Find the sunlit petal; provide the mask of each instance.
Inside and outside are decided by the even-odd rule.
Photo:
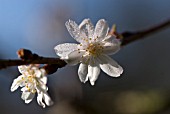
[[[80,31],[79,27],[78,26],[74,21],[70,20],[65,23],[66,27],[70,34],[77,42],[82,43],[84,42],[84,38],[87,38],[86,34],[84,32]]]
[[[100,61],[100,67],[104,72],[110,76],[116,77],[120,76],[123,72],[123,70],[121,66],[120,65],[119,66],[117,62],[112,59],[108,56],[107,55],[103,55],[99,57]]]
[[[47,106],[49,106],[53,105],[53,102],[48,94],[48,93],[45,92],[43,95],[43,98]]]
[[[31,92],[23,92],[21,97],[25,102],[27,104],[31,102],[35,95],[36,94],[32,94]]]
[[[42,92],[38,94],[37,99],[38,104],[44,108],[45,108],[45,103],[41,100],[43,100],[43,93]]]
[[[90,20],[91,19],[84,19],[80,25],[79,26],[80,30],[84,32],[89,39],[92,38],[93,38],[94,31],[94,27]]]
[[[77,44],[71,43],[63,43],[65,44],[60,44],[56,46],[55,47],[54,49],[57,55],[61,57],[67,57],[68,55],[69,54],[74,51],[77,50]]]
[[[44,77],[40,78],[40,81],[44,83],[42,84],[47,84],[47,77],[46,76],[42,76]]]
[[[107,22],[103,19],[101,19],[97,22],[94,33],[94,38],[97,38],[97,41],[100,41],[104,39],[108,33],[109,29]]]
[[[79,67],[78,72],[79,78],[81,82],[85,83],[88,79],[87,75],[88,71],[88,65],[86,64],[81,63]]]
[[[23,65],[19,66],[18,65],[18,69],[21,74],[25,73],[27,71],[28,67],[29,66]]]
[[[94,85],[96,80],[97,80],[98,77],[100,73],[100,68],[98,64],[97,65],[96,60],[95,63],[93,63],[91,62],[95,62],[93,61],[90,62],[92,63],[88,65],[88,74],[87,75],[90,81],[91,85]]]
[[[113,37],[112,36],[109,40],[105,41],[103,41],[103,53],[109,55],[114,54],[120,50],[120,41],[117,39]]]
[[[86,51],[81,51],[77,50],[72,52],[68,55],[68,58],[70,59],[64,60],[70,65],[74,65],[78,64],[81,60],[83,55],[85,52]]]
[[[38,104],[44,108],[47,106],[45,105],[49,106],[53,105],[53,102],[48,94],[48,93],[45,92],[45,93],[42,92],[38,94],[37,99]],[[43,101],[44,101],[44,102],[43,103]]]
[[[11,87],[11,91],[13,92],[14,91],[21,85],[22,81],[23,75],[19,76],[17,77],[19,78],[14,79],[14,80]]]

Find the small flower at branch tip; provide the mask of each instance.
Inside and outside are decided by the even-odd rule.
[[[18,69],[21,74],[20,76],[19,76],[15,79],[14,80],[12,84],[11,89],[12,92],[16,90],[19,87],[21,87],[22,95],[21,97],[25,102],[27,104],[31,102],[37,92],[37,100],[38,104],[44,108],[47,106],[45,105],[49,106],[53,104],[53,102],[47,92],[48,91],[48,87],[46,86],[47,82],[47,77],[45,75],[46,73],[44,69],[38,69],[40,68],[36,65],[21,65],[23,66],[18,66]]]
[[[120,39],[115,37],[116,36],[112,34],[109,34],[109,28],[107,23],[104,19],[100,19],[97,23],[95,27],[93,25],[90,20],[91,19],[84,19],[80,25],[77,25],[74,21],[70,20],[65,23],[66,27],[70,34],[79,44],[71,43],[66,43],[57,45],[54,49],[55,50],[57,55],[61,57],[61,59],[65,60],[66,61],[68,65],[75,65],[79,63],[80,63],[79,70],[78,68],[78,73],[80,81],[84,83],[89,80],[90,80],[91,85],[94,85],[100,73],[100,69],[110,76],[115,77],[119,77],[123,72],[123,68],[115,61],[110,57],[107,55],[111,55],[114,54],[120,50],[120,47],[121,43]],[[113,30],[114,29],[113,33],[114,33],[116,29],[114,26]]]

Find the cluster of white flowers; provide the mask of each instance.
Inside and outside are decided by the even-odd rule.
[[[44,108],[45,108],[46,105],[49,106],[53,104],[53,102],[47,92],[48,91],[48,87],[46,86],[47,82],[47,77],[45,75],[45,70],[43,69],[39,69],[37,66],[33,65],[27,65],[29,66],[24,65],[22,66],[18,66],[19,72],[23,75],[18,76],[18,78],[14,79],[13,84],[12,82],[11,90],[12,92],[16,90],[19,86],[22,87],[21,92],[22,90],[22,94],[21,98],[26,102],[24,103],[30,103],[34,97],[36,92],[38,94],[37,96],[37,100],[38,104]]]
[[[123,73],[123,69],[122,68],[118,63],[108,56],[108,55],[115,54],[120,48],[120,44],[121,44],[120,40],[111,35],[108,34],[109,28],[107,23],[104,19],[100,19],[97,23],[95,28],[89,19],[84,19],[80,25],[78,26],[75,22],[70,20],[66,22],[66,26],[70,34],[76,41],[80,43],[81,44],[68,43],[60,44],[58,45],[54,48],[58,56],[62,59],[66,61],[68,65],[75,65],[79,63],[80,63],[79,70],[78,68],[78,73],[80,81],[85,83],[89,78],[91,85],[94,85],[100,73],[100,69],[110,76],[114,77],[118,77],[119,76]],[[49,106],[53,104],[53,103],[50,97],[47,92],[48,91],[48,87],[46,86],[47,82],[47,78],[45,75],[45,71],[44,69],[40,69],[35,65],[25,65],[17,67],[22,75],[15,79],[14,80],[11,87],[11,91],[15,91],[19,86],[22,87],[21,92],[22,90],[22,94],[21,98],[26,102],[24,103],[30,103],[34,97],[36,92],[38,94],[37,96],[37,100],[38,104],[44,108],[46,105]]]
[[[94,85],[100,73],[100,68],[107,74],[112,77],[116,77],[120,76],[123,72],[123,70],[121,66],[107,55],[110,55],[116,53],[120,48],[120,44],[121,44],[120,40],[115,38],[113,35],[108,35],[109,28],[107,23],[104,19],[100,19],[97,23],[95,29],[94,27],[90,20],[91,19],[84,19],[80,25],[78,26],[74,21],[70,20],[66,22],[66,27],[70,34],[76,41],[80,43],[81,44],[68,43],[60,44],[58,45],[54,48],[58,56],[59,56],[64,60],[70,65],[75,65],[79,63],[81,63],[78,70],[78,73],[80,81],[85,83],[89,78],[91,85]]]

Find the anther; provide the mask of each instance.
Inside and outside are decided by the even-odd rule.
[[[92,42],[90,45],[91,46],[93,46]]]
[[[30,88],[28,88],[28,91],[31,92]]]

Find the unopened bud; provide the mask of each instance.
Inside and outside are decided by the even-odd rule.
[[[31,56],[32,58],[32,52],[30,50],[24,49],[19,49],[17,52],[18,57],[24,60],[29,59]]]

